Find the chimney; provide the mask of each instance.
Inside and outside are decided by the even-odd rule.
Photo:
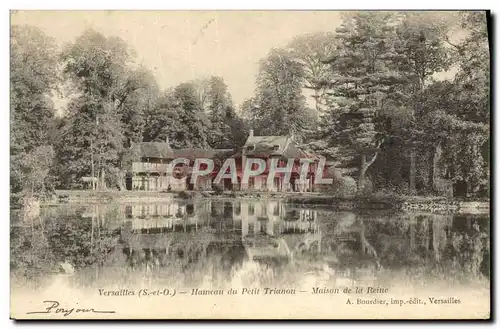
[[[165,141],[165,143],[169,144],[169,138],[170,137],[166,136]]]
[[[254,131],[255,130],[251,129],[249,131],[249,136],[248,137],[250,138],[254,136]]]

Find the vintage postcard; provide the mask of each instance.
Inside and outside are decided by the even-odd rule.
[[[487,319],[491,318],[490,145],[490,12],[486,11],[37,11],[13,10],[11,14],[10,55],[10,314],[12,319]]]

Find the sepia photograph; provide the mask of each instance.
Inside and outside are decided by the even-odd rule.
[[[10,318],[16,320],[132,319],[191,320],[216,319],[290,319],[369,320],[410,319],[486,320],[491,318],[491,229],[490,214],[491,118],[490,65],[492,21],[490,11],[189,10],[10,10],[10,154]]]

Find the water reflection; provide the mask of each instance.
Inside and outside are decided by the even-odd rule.
[[[489,281],[489,222],[487,217],[460,215],[363,213],[337,212],[308,208],[297,208],[277,200],[244,201],[203,199],[194,202],[180,201],[162,203],[115,205],[95,205],[81,208],[59,207],[45,209],[39,222],[33,224],[13,223],[11,231],[11,269],[16,279],[26,278],[34,282],[42,281],[55,272],[66,272],[69,265],[76,270],[72,283],[87,287],[105,283],[122,284],[137,282],[175,283],[182,286],[242,284],[252,283],[293,285],[306,280],[312,284],[353,285],[361,283],[389,285],[397,277],[416,285],[430,279],[466,282],[477,280]]]

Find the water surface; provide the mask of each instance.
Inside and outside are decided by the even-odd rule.
[[[304,206],[298,207],[275,200],[260,201],[199,199],[194,201],[177,200],[160,203],[97,205],[70,205],[44,208],[39,219],[25,223],[13,218],[11,229],[11,274],[14,287],[38,289],[61,283],[83,290],[109,289],[114,290],[145,284],[189,290],[198,287],[223,288],[252,286],[282,288],[365,286],[391,288],[398,286],[415,289],[434,286],[438,289],[489,288],[489,258],[490,247],[489,215],[480,215],[413,213],[391,213],[379,211],[343,212]]]

